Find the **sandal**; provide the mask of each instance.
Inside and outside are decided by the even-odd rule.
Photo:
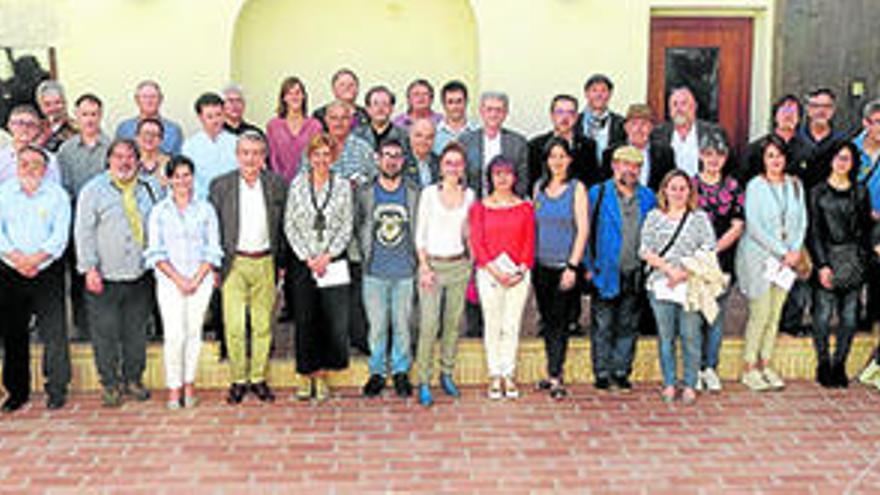
[[[487,394],[489,399],[494,400],[500,400],[503,396],[502,386],[502,382],[500,377],[493,377],[490,382],[490,385]]]
[[[511,399],[515,399],[519,398],[520,394],[516,384],[513,379],[509,377],[505,377],[503,380],[504,388],[504,394],[506,398]]]
[[[670,385],[663,388],[660,393],[661,398],[663,402],[668,404],[674,402],[676,395],[676,390],[674,386]]]
[[[685,387],[682,392],[681,396],[683,404],[687,405],[691,405],[695,403],[696,399],[696,392],[693,388],[689,387]]]

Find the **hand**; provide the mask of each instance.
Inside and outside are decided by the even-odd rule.
[[[524,276],[522,272],[518,272],[515,274],[507,276],[507,283],[504,285],[507,287],[512,287],[517,285],[523,280]]]
[[[95,267],[86,272],[85,281],[86,289],[90,292],[97,295],[102,293],[104,288],[102,279],[101,275]]]
[[[670,268],[666,275],[668,280],[667,285],[672,288],[683,282],[687,280],[688,276],[688,272],[686,270],[679,268]]]
[[[569,290],[573,288],[576,281],[576,272],[572,268],[566,267],[563,271],[560,280],[559,286],[560,290],[565,291]]]
[[[217,288],[221,288],[222,284],[222,278],[220,272],[216,270],[213,271],[214,281],[214,287]]]
[[[791,268],[796,266],[800,260],[801,255],[800,251],[789,251],[784,255],[783,260],[783,264]]]
[[[430,291],[433,290],[436,281],[434,271],[427,267],[420,267],[419,272],[419,286],[424,290]]]
[[[325,275],[327,266],[330,264],[331,260],[329,254],[325,253],[315,257],[313,272],[319,277],[323,277]]]
[[[818,275],[820,284],[826,289],[831,290],[833,289],[833,270],[828,266],[822,268],[818,271]]]

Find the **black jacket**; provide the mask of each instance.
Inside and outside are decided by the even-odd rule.
[[[809,198],[809,233],[807,237],[807,246],[817,270],[830,265],[829,251],[832,246],[848,244],[859,245],[865,254],[874,245],[880,243],[880,232],[876,223],[872,220],[868,192],[864,186],[858,185],[845,191],[840,191],[833,188],[825,181],[812,188]]]
[[[578,179],[588,188],[601,180],[598,161],[596,157],[596,144],[594,140],[580,134],[575,129],[573,150],[574,156],[570,165],[572,177]],[[553,136],[553,131],[532,138],[528,143],[528,183],[530,192],[534,190],[534,186],[541,177],[545,168],[545,164],[542,158],[544,148],[546,144]]]
[[[816,148],[805,141],[800,135],[796,134],[787,144],[784,152],[786,156],[786,172],[800,178],[806,190],[809,191],[827,178],[828,172],[827,165],[816,152]],[[769,134],[751,142],[748,146],[738,169],[734,175],[741,184],[745,184],[763,171],[764,166],[761,150],[768,138]]]
[[[649,148],[649,165],[650,167],[647,187],[655,192],[657,191],[664,176],[676,167],[675,162],[674,150],[670,146],[662,144],[658,142],[651,142]],[[603,181],[613,177],[612,162],[613,153],[617,148],[626,144],[625,142],[605,150],[600,171]]]
[[[627,138],[624,127],[625,122],[625,118],[621,115],[614,112],[609,112],[610,125],[609,128],[608,142],[606,148],[612,147],[621,143],[626,142]],[[574,128],[576,134],[587,137],[584,133],[584,112],[580,112]]]

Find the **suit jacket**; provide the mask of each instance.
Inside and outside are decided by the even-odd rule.
[[[616,112],[609,112],[609,117],[610,121],[608,141],[606,149],[627,141],[627,137],[624,127],[626,118]],[[584,122],[584,112],[579,112],[575,127],[575,132],[585,137],[583,128]]]
[[[596,141],[583,135],[574,130],[573,160],[570,166],[571,170],[571,176],[579,180],[588,188],[601,180],[599,165],[596,155]],[[553,136],[552,131],[533,138],[528,144],[529,186],[529,191],[533,191],[535,185],[544,172],[545,166],[543,158],[544,147]]]
[[[417,185],[420,190],[427,185],[421,184],[417,161],[415,157],[411,155],[407,155],[403,170],[404,177],[413,184]],[[429,153],[428,162],[431,174],[431,184],[438,182],[439,178],[439,157],[433,151]]]
[[[651,140],[659,142],[671,147],[672,132],[674,131],[674,124],[670,121],[662,123],[655,127],[651,135]],[[732,146],[724,129],[719,124],[703,120],[697,119],[695,123],[696,127],[696,135],[698,142],[701,136],[710,131],[719,131],[725,136],[725,141],[729,147]]]
[[[217,211],[220,229],[220,243],[224,253],[222,271],[223,279],[227,276],[234,260],[239,236],[239,199],[240,171],[236,170],[222,175],[214,179],[210,185],[209,200]],[[282,178],[273,173],[263,170],[259,177],[265,201],[267,217],[270,248],[278,268],[282,263],[283,219],[286,202],[287,189]]]
[[[502,127],[500,134],[501,144],[501,154],[513,162],[518,179],[514,187],[516,193],[525,199],[529,195],[528,183],[528,143],[522,135]],[[466,133],[459,139],[459,143],[465,148],[467,156],[467,167],[466,174],[468,187],[474,190],[478,198],[481,198],[489,192],[483,190],[483,152],[484,130],[480,128]]]
[[[664,176],[670,171],[676,168],[674,151],[670,146],[662,144],[658,142],[650,143],[648,150],[650,170],[649,171],[647,187],[653,191],[657,191]],[[603,154],[601,173],[603,181],[613,177],[612,162],[613,152],[619,147],[624,145],[628,142],[625,141],[605,150]]]

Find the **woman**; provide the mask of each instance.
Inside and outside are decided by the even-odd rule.
[[[715,248],[715,236],[712,224],[707,214],[696,208],[697,199],[696,190],[685,172],[677,169],[668,173],[661,182],[658,192],[658,207],[649,212],[642,227],[639,253],[649,267],[646,283],[649,301],[657,323],[660,362],[663,379],[662,398],[664,402],[672,402],[676,397],[677,369],[676,338],[680,339],[684,364],[681,398],[685,404],[693,403],[697,397],[695,389],[701,352],[701,335],[702,315],[698,311],[685,309],[683,296],[686,292],[688,273],[682,262],[683,258],[691,257],[701,251],[712,252]]]
[[[276,114],[266,125],[267,131],[266,135],[269,148],[269,166],[271,170],[285,179],[286,183],[290,183],[297,173],[303,152],[314,136],[322,132],[322,125],[318,120],[308,116],[307,109],[307,102],[308,96],[303,82],[297,77],[288,77],[282,83],[279,93]]]
[[[735,263],[736,272],[740,287],[748,299],[749,313],[745,331],[744,368],[742,383],[754,391],[777,390],[784,387],[784,382],[770,366],[782,310],[793,275],[793,271],[802,260],[802,249],[807,227],[806,192],[798,178],[785,174],[786,159],[784,142],[776,135],[766,137],[761,147],[763,171],[747,184],[745,199],[745,232],[738,245]]]
[[[739,183],[732,176],[722,174],[729,155],[727,143],[723,134],[712,132],[702,137],[700,144],[700,172],[692,178],[692,183],[697,195],[697,206],[709,216],[717,239],[716,252],[721,269],[724,273],[733,274],[735,247],[744,229],[743,209],[744,195]],[[722,342],[726,303],[729,291],[718,298],[719,313],[713,322],[702,322],[704,337],[699,371],[696,388],[718,393],[722,388],[722,384],[717,372],[720,348]]]
[[[212,294],[214,279],[212,271],[220,266],[222,250],[219,244],[219,226],[215,210],[207,201],[196,199],[193,193],[194,164],[186,156],[177,156],[168,163],[165,172],[172,193],[157,204],[150,213],[148,227],[148,248],[145,253],[146,264],[154,269],[156,278],[156,296],[164,328],[164,356],[166,383],[169,390],[167,408],[174,410],[184,407],[196,406],[194,383],[199,359],[203,318]]]
[[[471,248],[477,269],[476,282],[480,297],[484,324],[484,343],[490,380],[488,395],[490,399],[498,400],[504,397],[513,399],[520,396],[514,379],[515,365],[522,314],[528,294],[530,270],[534,260],[534,211],[530,202],[523,200],[516,195],[513,188],[518,179],[513,162],[499,155],[491,160],[488,166],[490,194],[472,207],[469,216]]]
[[[321,403],[330,396],[325,371],[346,369],[349,361],[348,307],[350,303],[348,267],[345,255],[352,233],[353,202],[350,182],[329,171],[335,146],[328,134],[315,135],[308,144],[307,153],[312,165],[308,173],[299,174],[291,184],[285,213],[284,232],[293,252],[290,266],[293,298],[297,303],[293,313],[296,331],[296,366],[299,384],[296,394],[298,399],[307,400],[312,397]]]
[[[152,118],[145,118],[137,123],[136,140],[140,154],[140,169],[142,174],[154,176],[164,188],[168,186],[168,178],[166,174],[166,166],[169,162],[171,157],[161,151],[160,146],[162,142],[164,134],[164,127],[160,119]]]
[[[860,164],[860,154],[853,143],[844,141],[834,145],[829,151],[830,171],[826,181],[815,186],[810,193],[810,236],[807,244],[816,268],[813,319],[815,348],[818,362],[816,380],[823,387],[848,387],[845,366],[853,336],[856,329],[860,294],[871,243],[870,236],[873,223],[867,189],[855,180]],[[834,356],[830,356],[828,339],[831,315],[836,308],[838,315]]]
[[[536,186],[534,201],[536,232],[536,263],[534,269],[533,282],[541,321],[547,361],[547,378],[538,383],[539,390],[548,390],[552,398],[561,399],[567,394],[563,383],[563,371],[568,342],[567,321],[572,305],[579,304],[579,294],[575,286],[588,235],[587,215],[588,211],[587,193],[583,184],[572,177],[571,164],[574,156],[567,140],[553,136],[543,148],[543,160],[545,167],[542,178]]]
[[[442,321],[441,369],[440,384],[446,394],[455,397],[460,395],[452,377],[456,355],[456,348],[460,322],[464,306],[465,291],[471,271],[471,263],[467,251],[467,222],[468,212],[474,200],[474,192],[465,186],[466,153],[458,143],[451,143],[445,147],[440,157],[440,181],[423,189],[419,201],[415,242],[419,260],[418,279],[418,289],[420,310],[420,328],[417,349],[417,363],[419,370],[419,402],[426,407],[433,404],[430,383],[433,372],[433,346]]]

